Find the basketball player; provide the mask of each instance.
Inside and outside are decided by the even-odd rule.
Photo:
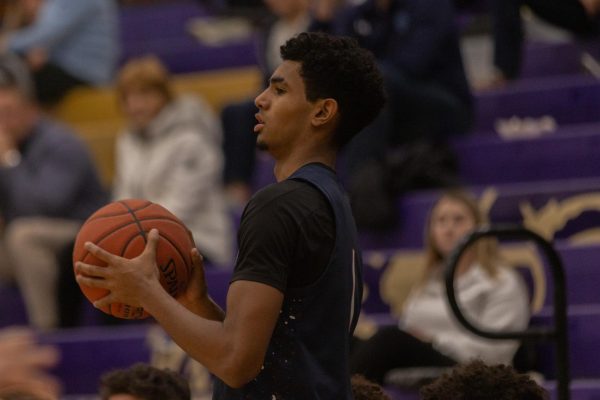
[[[185,351],[204,365],[218,378],[214,390],[214,399],[352,399],[348,363],[349,341],[358,317],[362,290],[361,264],[354,222],[348,203],[333,170],[338,150],[378,114],[384,102],[382,80],[372,56],[351,40],[318,33],[301,33],[281,47],[283,62],[271,76],[269,87],[254,100],[259,111],[255,128],[258,146],[267,150],[276,160],[274,172],[278,183],[261,190],[251,199],[244,212],[239,233],[239,252],[227,297],[226,314],[208,298],[199,252],[192,251],[197,278],[178,302],[167,294],[159,283],[155,255],[158,231],[149,232],[146,249],[137,259],[125,260],[88,243],[85,248],[110,265],[106,268],[77,263],[80,285],[109,289],[111,293],[95,303],[96,307],[118,302],[144,307]]]

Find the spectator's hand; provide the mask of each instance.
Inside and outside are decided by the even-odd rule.
[[[29,51],[26,55],[27,64],[32,71],[36,71],[40,69],[47,63],[48,59],[48,54],[46,50],[42,48],[34,48]]]
[[[16,150],[17,148],[16,144],[12,136],[5,132],[5,131],[0,125],[0,157],[6,153],[13,150]]]
[[[333,20],[337,11],[343,4],[345,0],[312,0],[311,8],[313,17],[319,21],[329,21]]]
[[[57,380],[46,373],[45,370],[55,365],[59,359],[59,355],[56,349],[50,346],[44,346],[38,345],[32,332],[26,329],[16,328],[10,328],[0,331],[0,394],[13,393],[21,393],[33,395],[42,399],[57,399],[60,392],[60,386]]]
[[[579,0],[589,17],[593,17],[597,16],[600,12],[600,0]]]
[[[431,341],[431,337],[430,337],[421,331],[413,328],[403,328],[407,333],[419,340],[425,343],[430,343]]]

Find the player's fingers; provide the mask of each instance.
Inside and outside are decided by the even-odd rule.
[[[77,282],[81,285],[93,288],[97,288],[108,289],[108,284],[106,280],[104,279],[96,278],[78,274],[76,277]]]
[[[153,260],[157,259],[156,258],[156,252],[157,246],[159,239],[159,231],[156,229],[151,229],[147,236],[147,242],[144,251],[144,255],[145,255]]]
[[[85,275],[88,277],[97,278],[105,278],[109,275],[109,270],[105,267],[101,267],[96,265],[80,262],[76,262],[75,266],[77,273]]]
[[[193,248],[191,251],[191,255],[192,261],[194,268],[204,269],[202,268],[204,268],[203,259],[204,261],[203,256],[202,256],[197,248]]]
[[[91,242],[86,242],[84,246],[86,250],[96,257],[110,264],[114,264],[121,258],[103,249]]]
[[[111,304],[117,302],[112,293],[110,293],[105,296],[93,302],[93,306],[96,308],[101,309],[105,307],[107,307]]]

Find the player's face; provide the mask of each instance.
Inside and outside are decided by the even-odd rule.
[[[454,199],[445,197],[440,200],[434,209],[432,213],[430,224],[431,235],[434,245],[443,256],[447,257],[462,238],[468,233],[474,229],[476,224],[475,219],[466,205],[461,202]]]
[[[254,131],[257,135],[257,147],[267,150],[274,155],[284,155],[292,150],[295,145],[310,128],[313,108],[313,103],[309,102],[306,97],[304,81],[300,75],[300,63],[291,61],[284,61],[272,75],[269,86],[255,99],[255,103],[259,110],[256,116],[258,122],[255,126]]]
[[[163,94],[155,90],[131,89],[123,95],[122,102],[123,110],[129,119],[134,128],[139,129],[145,129],[159,113],[168,101]]]

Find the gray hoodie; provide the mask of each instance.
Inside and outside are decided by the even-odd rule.
[[[182,220],[192,232],[198,249],[215,264],[219,266],[231,266],[233,241],[231,222],[227,210],[222,187],[222,177],[223,157],[221,147],[222,132],[218,120],[208,105],[201,98],[190,96],[181,96],[166,106],[142,134],[127,130],[118,137],[116,151],[116,177],[113,195],[114,199],[135,198],[144,198],[164,206]]]

